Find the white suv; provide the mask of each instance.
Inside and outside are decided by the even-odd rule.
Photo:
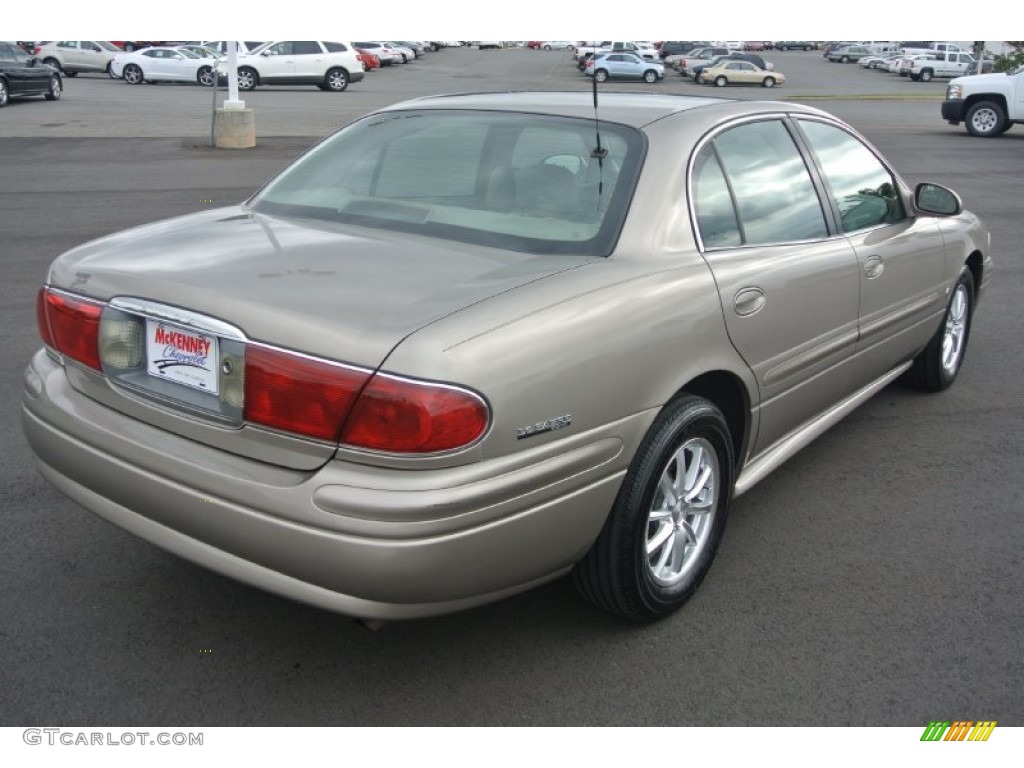
[[[257,85],[285,85],[306,84],[317,85],[321,90],[339,92],[344,91],[350,83],[362,80],[364,76],[364,67],[351,43],[315,41],[274,41],[238,58],[238,88],[243,91],[253,90]]]

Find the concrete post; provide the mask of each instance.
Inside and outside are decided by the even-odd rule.
[[[254,110],[245,108],[245,103],[238,98],[237,57],[237,42],[228,41],[228,97],[222,108],[216,110],[214,122],[214,143],[216,147],[238,149],[251,148],[256,145]]]

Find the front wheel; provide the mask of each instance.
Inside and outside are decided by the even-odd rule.
[[[575,568],[574,581],[585,598],[602,608],[638,623],[662,618],[679,608],[693,593],[708,572],[725,527],[733,479],[733,452],[728,426],[720,410],[707,399],[684,394],[671,401],[657,417],[633,459],[612,510],[591,550]]]
[[[1000,135],[1003,131],[1003,127],[1006,121],[1006,116],[1004,110],[998,103],[985,101],[973,104],[969,109],[966,115],[965,122],[966,129],[971,135],[979,137],[992,137]]]
[[[135,64],[129,64],[124,67],[123,74],[123,78],[126,83],[134,85],[142,83],[144,80],[144,76],[140,67]]]
[[[209,87],[214,85],[216,81],[216,78],[211,67],[207,66],[202,66],[197,73],[197,80],[198,84],[205,87]]]
[[[774,78],[769,76],[764,78],[762,82],[762,86],[766,88],[772,88],[775,86],[776,82]]]
[[[714,82],[716,86],[721,87],[725,87],[728,83],[728,79],[724,76],[717,76]]]
[[[49,80],[47,92],[43,95],[45,99],[51,101],[55,101],[60,98],[62,90],[62,86],[60,78],[57,74],[52,74]]]
[[[915,359],[908,375],[911,383],[919,388],[934,392],[940,391],[950,386],[955,380],[963,362],[968,342],[975,295],[973,273],[964,265],[950,297],[943,322],[924,350]]]
[[[608,78],[608,71],[601,69],[596,70],[594,75],[595,79],[599,82],[605,82]]]
[[[329,90],[335,92],[342,92],[348,87],[349,81],[348,74],[342,69],[336,68],[328,71],[326,75],[324,83]]]
[[[656,82],[658,78],[656,71],[652,70],[646,70],[643,76],[644,81],[648,83],[652,83]]]
[[[248,67],[243,67],[238,70],[237,75],[238,87],[240,91],[251,91],[255,89],[257,80],[257,73],[252,69]]]

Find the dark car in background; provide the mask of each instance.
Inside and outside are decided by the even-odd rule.
[[[799,40],[790,40],[786,41],[775,41],[772,46],[777,50],[781,51],[796,50],[803,50],[808,51],[813,50],[818,46],[814,43],[809,41]]]
[[[685,54],[696,48],[707,45],[706,41],[664,41],[660,48],[660,56],[663,60],[667,57],[673,55]]]
[[[43,95],[46,100],[53,101],[59,99],[62,89],[62,81],[59,71],[42,63],[35,57],[29,54],[15,42],[0,41],[0,108],[6,106],[11,98],[17,97]]]

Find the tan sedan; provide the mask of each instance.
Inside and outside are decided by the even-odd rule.
[[[606,92],[586,92],[453,95],[416,99],[367,115],[318,144],[244,203],[145,225],[81,245],[54,259],[37,297],[40,346],[24,373],[23,428],[44,476],[82,507],[193,562],[279,594],[363,619],[408,619],[472,607],[571,573],[586,600],[632,622],[658,619],[681,607],[709,572],[732,501],[898,376],[930,392],[952,385],[965,359],[971,323],[993,267],[988,231],[951,190],[925,181],[911,188],[861,135],[824,111],[801,104]]]
[[[726,60],[711,68],[704,69],[700,74],[700,81],[705,84],[714,84],[721,87],[729,85],[746,85],[755,84],[770,88],[785,82],[785,76],[779,71],[762,69],[751,62],[740,60]]]

